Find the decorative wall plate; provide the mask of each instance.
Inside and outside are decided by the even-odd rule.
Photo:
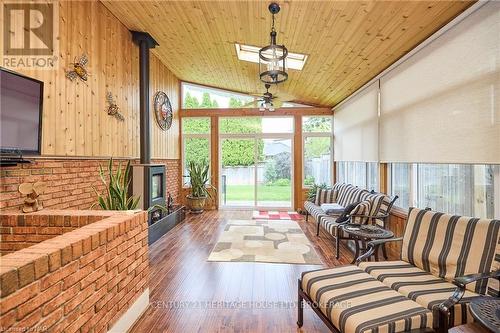
[[[169,99],[167,95],[162,91],[158,91],[154,97],[154,112],[156,121],[159,126],[162,130],[167,130],[171,127],[172,123],[173,113],[171,104]]]

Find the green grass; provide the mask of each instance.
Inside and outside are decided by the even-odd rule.
[[[291,200],[291,186],[274,186],[258,185],[258,197],[259,201],[287,201]],[[231,201],[250,201],[254,199],[254,186],[250,185],[231,185],[227,187],[226,192],[227,196],[226,200]]]

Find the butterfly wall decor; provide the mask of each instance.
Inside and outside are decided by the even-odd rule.
[[[125,120],[123,115],[119,112],[119,108],[114,100],[113,96],[111,92],[107,92],[106,99],[108,103],[108,106],[107,111],[108,115],[112,116],[116,118],[121,121],[123,121]]]

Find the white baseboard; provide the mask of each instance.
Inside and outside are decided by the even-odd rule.
[[[137,299],[132,305],[122,316],[114,325],[107,333],[125,333],[129,331],[129,330],[145,311],[149,305],[149,288],[147,288]]]

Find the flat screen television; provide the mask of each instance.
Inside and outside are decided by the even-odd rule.
[[[0,149],[3,151],[13,149],[19,149],[23,154],[32,155],[40,155],[41,151],[41,135],[42,115],[43,93],[43,82],[2,68],[0,68]]]

